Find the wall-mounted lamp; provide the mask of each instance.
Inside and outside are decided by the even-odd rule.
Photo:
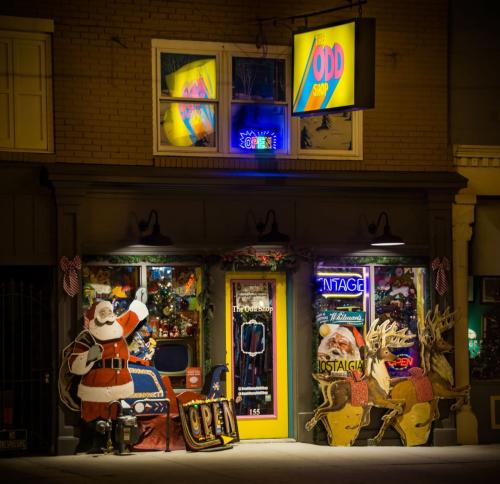
[[[153,215],[155,217],[151,232],[150,234],[146,235],[141,235],[139,243],[143,245],[156,246],[167,246],[173,244],[172,240],[167,236],[163,235],[160,231],[160,227],[158,221],[158,215],[157,211],[153,209],[150,213],[148,217],[147,221],[141,220],[137,223],[141,234],[147,230],[151,223]]]
[[[375,235],[379,228],[381,222],[382,216],[385,216],[385,224],[383,230],[383,234],[379,236],[374,237],[370,242],[370,246],[394,246],[405,245],[405,243],[401,237],[392,234],[390,229],[387,212],[382,211],[379,216],[376,224],[372,223],[368,225],[368,230],[370,234]]]
[[[260,221],[256,224],[256,229],[258,233],[258,242],[265,244],[277,244],[289,242],[290,238],[288,235],[279,232],[276,217],[275,211],[271,209],[267,211],[265,220],[264,222]],[[272,217],[271,229],[268,233],[264,233],[269,222],[271,215]]]

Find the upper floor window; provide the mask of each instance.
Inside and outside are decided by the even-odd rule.
[[[303,118],[291,118],[290,102],[291,96],[290,74],[291,70],[291,52],[288,46],[267,46],[265,54],[250,44],[223,44],[207,42],[152,40],[154,124],[154,155],[176,154],[229,156],[233,157],[262,155],[289,158],[361,159],[361,113],[351,113]]]
[[[53,29],[53,22],[49,20],[12,17],[0,17],[0,150],[17,151],[51,152],[53,148],[52,116],[51,33]]]

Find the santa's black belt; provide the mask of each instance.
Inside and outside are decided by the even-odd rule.
[[[126,360],[117,358],[111,358],[107,359],[104,359],[96,361],[94,365],[94,368],[102,368],[121,369],[126,367]]]

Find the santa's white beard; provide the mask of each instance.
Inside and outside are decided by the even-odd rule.
[[[123,329],[121,325],[115,320],[112,324],[108,324],[100,325],[96,324],[95,320],[91,320],[89,324],[89,330],[92,335],[97,339],[103,341],[111,340],[116,339],[123,337]]]
[[[342,349],[338,348],[333,351],[332,350],[333,359],[337,359],[349,361],[358,360],[360,359],[360,354],[358,349],[353,347],[351,352],[343,351]]]

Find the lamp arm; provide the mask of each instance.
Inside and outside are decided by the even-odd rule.
[[[148,221],[148,225],[149,225],[154,214],[155,218],[155,223],[157,226],[158,222],[158,214],[156,210],[157,209],[152,209],[150,213]]]
[[[383,211],[382,211],[379,216],[378,218],[377,225],[377,231],[380,226],[380,224],[382,220],[382,216],[385,216],[386,225],[389,225],[387,212]]]
[[[387,212],[383,211],[379,214],[376,224],[373,223],[369,224],[368,229],[370,233],[375,234],[378,230],[380,226],[380,224],[382,220],[382,216],[385,216],[386,224],[387,227],[389,225]]]
[[[142,220],[138,223],[140,231],[143,232],[149,227],[152,219],[153,215],[155,216],[155,224],[158,224],[158,214],[156,210],[152,209],[149,214],[148,217],[147,221]]]
[[[276,222],[276,215],[274,209],[269,209],[266,214],[266,220],[265,218],[264,228],[267,227],[269,220],[269,219],[272,214],[273,220],[273,224],[277,223]]]
[[[265,221],[264,223],[260,222],[256,223],[256,228],[258,233],[261,234],[263,233],[269,222],[270,217],[272,214],[273,218],[273,224],[276,224],[276,215],[274,209],[269,209],[266,214]]]

